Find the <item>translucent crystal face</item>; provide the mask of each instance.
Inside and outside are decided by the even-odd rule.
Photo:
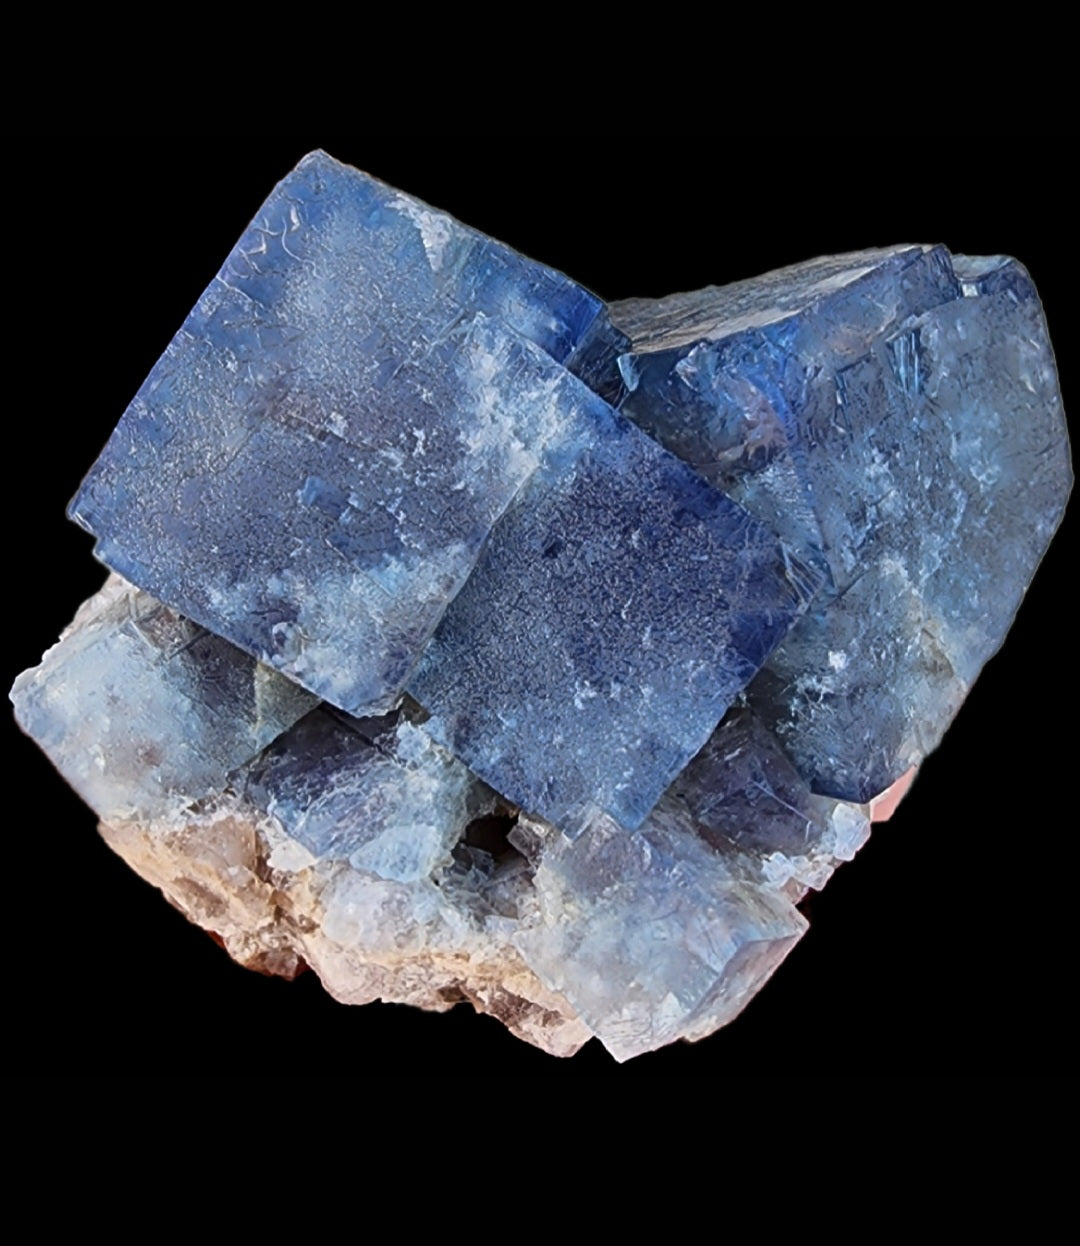
[[[232,772],[319,704],[316,697],[112,574],[100,593],[83,604],[73,625],[37,668],[20,675],[11,691],[20,725],[44,747],[79,794],[102,819],[162,817],[181,812],[194,801],[223,788]]]
[[[1072,478],[1054,358],[1041,308],[1027,272],[1012,259],[952,257],[939,248],[905,248],[818,260],[750,282],[658,300],[616,304],[613,318],[633,339],[632,351],[620,360],[631,390],[623,407],[635,420],[819,564],[827,577],[808,614],[783,641],[749,691],[749,699],[816,791],[851,800],[867,800],[881,792],[935,748],[983,664],[999,648],[1033,571],[1061,517]]]
[[[619,1060],[711,1032],[736,1016],[807,930],[798,902],[860,848],[891,792],[935,746],[1006,630],[1063,511],[1072,478],[1056,371],[1035,286],[1018,263],[914,245],[823,258],[730,286],[613,304],[427,206],[317,153],[274,191],[137,396],[72,506],[115,574],[13,694],[18,719],[101,818],[104,839],[244,964],[289,977],[308,964],[342,1001],[398,1000],[440,1010],[466,998],[542,1049],[567,1056],[594,1035]]]

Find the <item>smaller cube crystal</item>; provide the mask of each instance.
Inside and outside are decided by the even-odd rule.
[[[525,961],[547,987],[563,995],[614,1056],[622,1061],[680,1038],[703,1036],[732,1019],[768,978],[808,927],[806,921],[783,894],[745,876],[740,861],[730,862],[698,838],[689,821],[664,805],[637,834],[627,835],[608,818],[598,818],[576,842],[528,821],[511,836],[536,862],[535,886],[540,904],[539,921],[523,926],[513,938]]]
[[[248,768],[243,779],[243,791],[254,806],[277,818],[286,833],[306,848],[315,860],[346,860],[354,868],[394,881],[411,882],[427,877],[447,862],[468,821],[494,807],[496,796],[401,713],[359,721],[323,708],[301,721]]]
[[[316,705],[318,700],[297,685],[114,575],[97,595],[85,602],[56,645],[45,654],[40,665],[19,675],[11,692],[17,719],[79,794],[101,818],[163,817],[221,789],[232,771],[257,754]]]

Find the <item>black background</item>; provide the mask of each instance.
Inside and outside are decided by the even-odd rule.
[[[327,131],[262,143],[243,135],[129,137],[43,136],[16,149],[7,200],[21,227],[8,233],[5,260],[18,326],[5,367],[20,397],[8,414],[8,619],[15,622],[4,679],[33,664],[103,577],[87,537],[64,519],[64,508],[127,402],[272,185],[316,145],[568,273],[606,298],[667,293],[745,277],[817,254],[899,242],[944,242],[956,251],[1015,254],[1029,267],[1044,300],[1068,409],[1076,400],[1072,345],[1072,221],[1059,150],[1017,137],[942,136],[905,154],[883,136],[809,137],[763,132],[752,146],[729,146],[719,138],[551,138],[468,133],[339,137]],[[762,993],[732,1026],[696,1046],[681,1044],[622,1066],[621,1073],[796,1074],[823,1083],[841,1073],[1016,1072],[1062,1070],[1077,1041],[1069,1001],[1077,910],[1072,852],[1076,622],[1070,596],[1075,522],[1070,516],[1039,571],[1003,651],[988,666],[942,746],[891,823],[878,828],[866,849],[805,905],[812,928]],[[30,1067],[70,1072],[268,1072],[280,1044],[295,1056],[346,1053],[359,1073],[377,1065],[573,1074],[619,1069],[594,1042],[569,1062],[533,1050],[464,1005],[441,1017],[395,1006],[343,1007],[328,999],[310,973],[290,985],[242,970],[109,852],[94,832],[94,818],[10,721],[6,889],[14,1036]]]

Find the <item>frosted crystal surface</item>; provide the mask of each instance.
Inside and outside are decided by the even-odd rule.
[[[734,1017],[770,975],[807,927],[803,918],[784,895],[742,877],[737,864],[714,852],[695,835],[691,826],[668,819],[662,809],[633,837],[603,818],[573,843],[553,830],[540,839],[520,840],[535,851],[539,917],[515,933],[514,944],[546,985],[562,994],[617,1059],[625,1059],[680,1038],[710,1032]]]
[[[560,431],[563,415],[527,362],[532,351],[551,362],[551,375],[575,368],[603,393],[618,385],[604,304],[573,282],[355,170],[315,152],[278,185],[144,383],[73,501],[70,514],[97,537],[97,557],[133,582],[336,705],[357,713],[390,710],[444,609],[466,578],[490,527]]]
[[[637,827],[673,779],[708,738],[719,719],[809,601],[820,577],[744,511],[573,382],[581,399],[596,408],[577,439],[564,438],[503,515],[464,589],[453,603],[409,683],[410,693],[433,715],[424,728],[505,796],[574,835],[602,810],[627,827]]]

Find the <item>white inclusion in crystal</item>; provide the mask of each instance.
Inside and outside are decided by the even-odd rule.
[[[393,206],[405,214],[417,227],[432,270],[437,273],[443,266],[445,251],[450,241],[455,222],[448,216],[425,207],[417,201],[403,196],[396,196],[393,200]]]

